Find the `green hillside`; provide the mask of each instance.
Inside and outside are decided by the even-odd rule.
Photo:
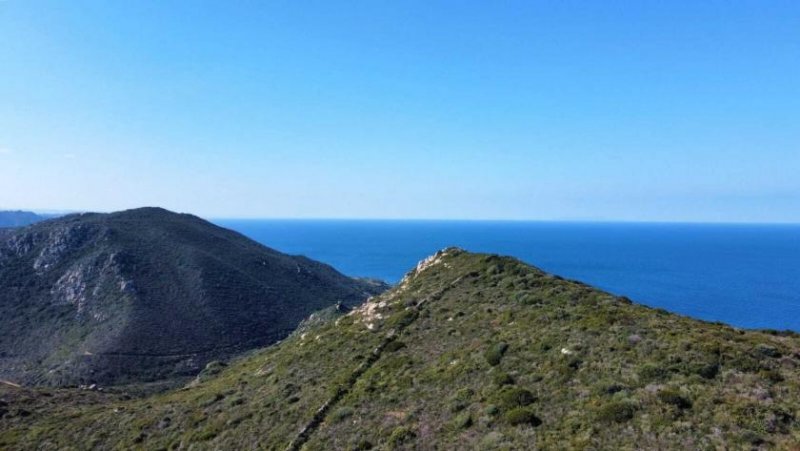
[[[398,286],[350,312],[328,309],[305,322],[297,332],[283,342],[226,363],[213,363],[187,388],[150,397],[128,399],[122,394],[58,389],[35,390],[6,386],[0,389],[0,449],[304,449],[308,450],[359,449],[795,449],[800,441],[800,339],[796,334],[739,330],[725,325],[702,322],[639,305],[581,284],[552,276],[513,259],[447,249],[421,264]]]

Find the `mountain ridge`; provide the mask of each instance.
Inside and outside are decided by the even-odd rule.
[[[71,215],[8,232],[0,245],[0,286],[6,287],[0,294],[0,325],[10,332],[0,339],[0,377],[27,384],[71,385],[149,380],[197,372],[209,360],[269,344],[287,335],[307,314],[337,302],[356,304],[386,288],[383,284],[349,278],[327,265],[299,256],[288,256],[192,215],[176,214],[160,208],[143,208],[108,214],[88,213]]]
[[[0,210],[0,229],[7,228],[22,227],[51,218],[49,215],[40,215],[33,212],[20,210]]]

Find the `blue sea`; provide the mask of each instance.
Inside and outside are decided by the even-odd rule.
[[[271,220],[217,220],[217,224],[236,230],[265,245],[289,254],[301,254],[330,264],[345,274],[378,278],[395,283],[420,260],[446,246],[457,246],[472,251],[510,255],[552,273],[584,282],[644,304],[711,321],[722,321],[739,327],[800,330],[800,225],[727,225],[693,224],[423,221]]]

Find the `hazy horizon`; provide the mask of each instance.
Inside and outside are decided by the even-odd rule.
[[[555,218],[533,219],[519,218],[515,219],[499,218],[416,218],[412,217],[406,218],[337,217],[314,217],[240,216],[209,216],[199,215],[190,211],[176,211],[175,212],[195,215],[212,222],[225,221],[300,221],[363,222],[495,222],[500,223],[504,222],[537,223],[608,224],[696,225],[729,225],[800,226],[800,222],[787,221],[783,222],[733,221],[698,221],[676,220],[661,221],[645,220],[627,220],[599,218]],[[7,211],[33,212],[34,214],[60,216],[73,214],[96,213],[107,214],[123,210],[102,211],[98,210],[88,210],[84,211],[76,210],[50,209],[8,209],[0,206],[0,212]],[[146,207],[133,207],[133,209],[150,207],[159,208],[165,208],[156,206],[148,206]]]

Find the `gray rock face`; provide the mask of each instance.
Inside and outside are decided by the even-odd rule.
[[[92,228],[84,224],[79,223],[61,227],[54,228],[47,236],[35,235],[34,244],[41,244],[41,250],[33,263],[33,270],[40,271],[46,270],[58,264],[63,257],[72,250],[80,247],[83,243],[93,239],[100,233]]]

